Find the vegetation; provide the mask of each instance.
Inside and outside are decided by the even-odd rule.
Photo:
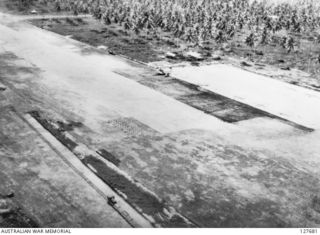
[[[157,37],[161,31],[172,33],[174,37],[203,46],[209,41],[213,40],[218,43],[228,42],[234,38],[238,32],[246,33],[245,42],[248,46],[253,47],[258,44],[277,44],[286,48],[289,53],[300,44],[295,39],[294,34],[299,33],[313,32],[320,26],[319,7],[311,1],[300,1],[294,5],[286,2],[272,4],[265,1],[233,0],[117,0],[49,0],[55,2],[57,10],[68,10],[73,11],[76,15],[80,12],[85,13],[92,13],[96,18],[101,20],[108,25],[113,23],[121,25],[126,31],[130,30],[138,34],[142,31],[144,31]],[[320,36],[318,35],[313,39],[320,42]]]

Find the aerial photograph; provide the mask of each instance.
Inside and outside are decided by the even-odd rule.
[[[264,229],[297,229],[294,234],[316,234],[320,224],[320,0],[0,0],[0,233],[72,233],[72,229],[152,228],[154,232],[157,228]],[[50,230],[30,230],[46,228]]]

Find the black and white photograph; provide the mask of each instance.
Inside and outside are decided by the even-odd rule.
[[[257,232],[296,234],[317,234],[320,227],[320,0],[0,0],[0,234],[108,234],[109,229],[116,232],[146,231],[146,235],[158,231],[171,234],[183,231],[187,233],[206,231],[210,234],[244,234],[245,229]]]

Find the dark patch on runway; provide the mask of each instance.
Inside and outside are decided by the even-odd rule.
[[[46,119],[41,116],[40,112],[36,111],[32,111],[28,113],[34,118],[48,131],[54,136],[64,145],[70,150],[72,151],[76,146],[77,148],[77,143],[76,143],[64,134],[65,130],[61,130],[61,124],[60,127],[53,125],[55,124]]]
[[[62,132],[71,131],[75,129],[73,128],[81,127],[84,125],[80,122],[68,121],[69,122],[57,121],[58,126],[59,124],[59,128],[58,130]]]
[[[143,213],[151,216],[159,223],[164,227],[192,227],[192,224],[188,222],[182,217],[178,213],[171,216],[168,215],[164,212],[166,208],[166,203],[160,200],[152,194],[145,190],[135,182],[130,180],[125,176],[121,174],[115,170],[109,167],[104,163],[100,160],[94,157],[89,155],[84,158],[82,162],[90,168],[96,170],[95,174],[100,178],[113,189],[121,195],[131,204],[136,208],[138,208]]]
[[[258,110],[247,105],[242,104],[238,102],[214,93],[204,92],[199,93],[201,94],[192,95],[188,95],[179,97],[178,100],[204,112],[211,115],[216,117],[226,122],[232,123],[250,119],[260,117],[271,117],[265,113]]]
[[[105,149],[101,149],[96,152],[102,157],[108,161],[109,161],[114,164],[114,165],[119,166],[119,165],[121,162],[118,158],[113,155],[106,150]]]

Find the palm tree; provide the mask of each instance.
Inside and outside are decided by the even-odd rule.
[[[246,45],[247,45],[252,48],[254,45],[255,37],[254,33],[250,33],[250,34],[245,40]]]

